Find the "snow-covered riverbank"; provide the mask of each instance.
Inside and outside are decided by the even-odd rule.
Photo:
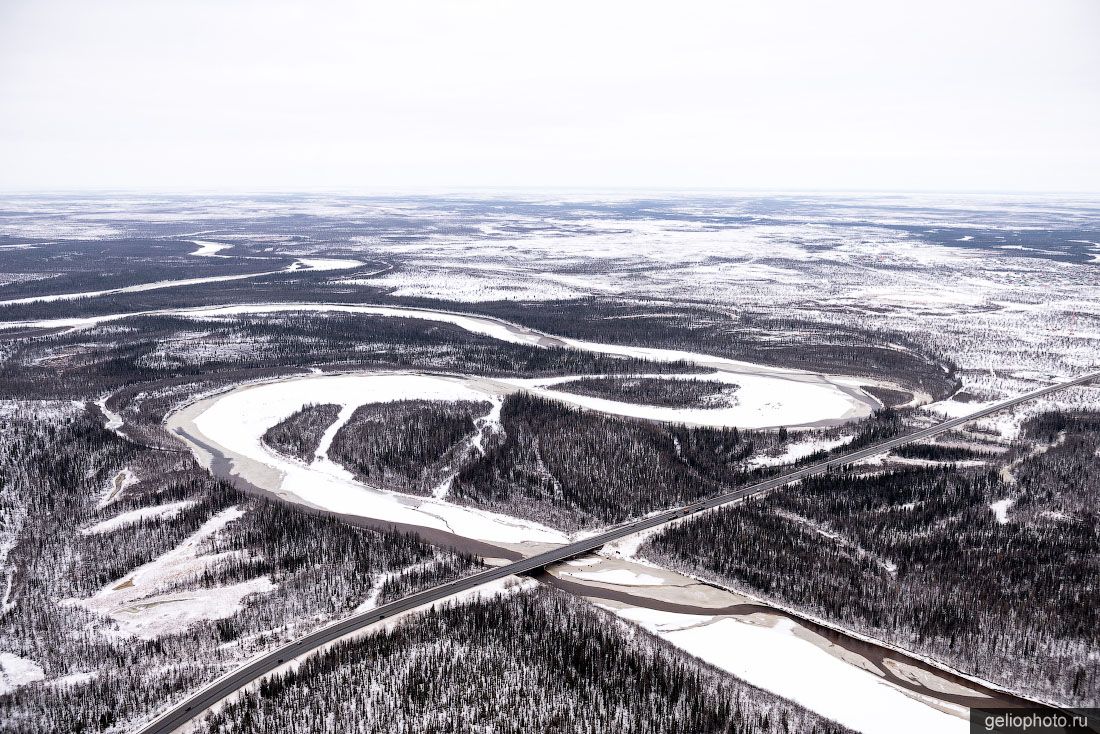
[[[323,271],[355,268],[365,264],[357,260],[323,259],[298,259],[285,268],[255,273],[200,277],[183,279],[159,281],[103,290],[33,296],[0,301],[0,306],[8,306],[33,303],[54,302],[110,295],[141,292],[209,283],[225,282],[256,278],[270,275],[303,271]],[[196,252],[191,254],[203,256],[213,256],[214,252]]]
[[[490,393],[462,378],[408,373],[378,373],[338,375],[311,375],[244,386],[197,402],[169,416],[168,427],[190,446],[200,461],[209,468],[215,452],[230,462],[233,474],[284,499],[337,513],[446,531],[463,537],[507,545],[563,543],[569,539],[563,532],[540,524],[452,503],[440,498],[409,495],[373,487],[356,480],[348,470],[323,456],[308,464],[280,455],[262,444],[263,432],[310,402],[339,404],[346,415],[358,405],[399,400],[485,401]]]
[[[170,416],[167,424],[209,468],[216,455],[230,462],[231,472],[252,484],[293,501],[334,512],[435,529],[486,542],[511,545],[567,542],[566,533],[539,524],[452,503],[442,496],[424,497],[399,493],[363,484],[344,468],[322,455],[308,465],[273,452],[260,440],[265,431],[309,403],[339,404],[345,420],[358,405],[411,399],[445,401],[489,401],[495,404],[507,393],[523,390],[609,414],[714,426],[777,425],[789,421],[820,420],[852,413],[851,403],[842,399],[845,393],[833,392],[829,383],[799,382],[789,383],[781,376],[722,375],[726,379],[749,385],[738,392],[755,395],[741,408],[690,409],[650,408],[648,414],[638,414],[649,406],[592,398],[538,387],[537,381],[492,379],[483,377],[397,372],[299,376],[246,385],[204,399]],[[825,396],[813,401],[818,392]]]

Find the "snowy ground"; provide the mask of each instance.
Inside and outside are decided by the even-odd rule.
[[[1009,511],[1015,502],[1013,498],[1006,498],[994,502],[989,505],[991,511],[995,514],[997,521],[1001,524],[1007,524],[1009,520],[1008,515]]]
[[[241,608],[242,599],[249,594],[269,592],[275,588],[268,577],[259,577],[235,584],[182,591],[164,591],[172,583],[192,580],[208,566],[232,554],[204,555],[200,553],[204,541],[216,534],[228,524],[240,518],[244,513],[235,506],[222,511],[203,524],[197,531],[172,550],[127,574],[124,578],[109,583],[92,597],[65,601],[113,619],[122,634],[151,639],[180,630],[197,621],[229,617]]]
[[[45,677],[43,669],[33,660],[21,657],[9,652],[0,652],[0,695],[6,693],[26,684],[41,680]]]
[[[125,424],[121,415],[111,410],[106,404],[107,396],[105,396],[94,402],[99,408],[107,419],[105,429],[117,432]]]
[[[102,508],[119,498],[126,489],[140,481],[129,468],[120,471],[108,481],[99,502],[96,507]],[[121,427],[122,423],[121,417],[116,415],[112,417],[108,414],[108,429],[112,423],[118,423],[113,427],[116,429]]]
[[[845,445],[851,442],[855,436],[843,436],[835,439],[811,439],[797,442],[793,441],[788,444],[783,452],[774,456],[764,455],[756,455],[750,458],[746,465],[750,468],[769,467],[793,463],[819,451],[828,451]]]
[[[228,244],[202,240],[194,240],[193,242],[199,249],[189,253],[193,256],[204,257],[232,257],[225,255],[218,254],[223,250],[233,248],[233,244]]]
[[[81,530],[81,534],[95,534],[112,532],[120,528],[138,523],[143,520],[155,518],[169,519],[175,516],[181,511],[194,504],[194,501],[179,501],[156,506],[141,508],[125,512],[97,523]]]

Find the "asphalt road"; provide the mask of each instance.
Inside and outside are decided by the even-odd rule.
[[[537,569],[593,551],[614,540],[702,511],[772,490],[912,442],[921,441],[951,430],[963,424],[1072,386],[1084,384],[1100,377],[1100,373],[1091,373],[1074,379],[1035,390],[960,417],[881,442],[724,494],[628,523],[603,533],[546,552],[417,593],[333,623],[230,672],[206,686],[139,730],[135,734],[168,734],[223,698],[294,658],[393,615],[499,579]]]

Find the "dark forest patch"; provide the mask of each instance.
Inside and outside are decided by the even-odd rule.
[[[341,407],[335,404],[309,404],[267,430],[262,437],[263,442],[276,451],[308,463],[312,461],[324,433],[338,417]]]
[[[489,402],[436,402],[408,400],[360,406],[336,434],[328,453],[330,459],[343,465],[362,482],[395,490],[421,494],[428,493],[442,478],[448,468],[455,468],[463,460],[466,443],[478,429],[474,420],[489,413],[492,407]]]
[[[732,404],[734,392],[738,389],[737,385],[718,381],[694,378],[686,379],[665,379],[650,377],[625,377],[607,376],[574,380],[551,386],[554,390],[638,404],[677,408],[692,408],[719,407]]]
[[[567,595],[545,589],[429,610],[393,629],[338,644],[304,661],[295,671],[271,679],[205,720],[208,734],[257,734],[274,731],[290,734],[312,734],[321,719],[336,730],[380,734],[392,732],[613,732],[625,734],[704,732],[739,734],[802,732],[813,734],[848,731],[794,704],[704,667],[652,636],[625,628],[609,615]]]

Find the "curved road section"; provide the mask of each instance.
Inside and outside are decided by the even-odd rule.
[[[595,550],[610,542],[696,513],[767,492],[890,450],[906,444],[925,440],[956,428],[966,423],[1073,386],[1083,385],[1100,378],[1100,372],[1094,372],[1001,401],[975,412],[896,437],[717,496],[622,525],[606,532],[539,554],[422,591],[331,624],[247,663],[210,683],[140,729],[134,734],[167,734],[181,727],[219,701],[291,660],[391,616],[509,576],[533,571]]]

